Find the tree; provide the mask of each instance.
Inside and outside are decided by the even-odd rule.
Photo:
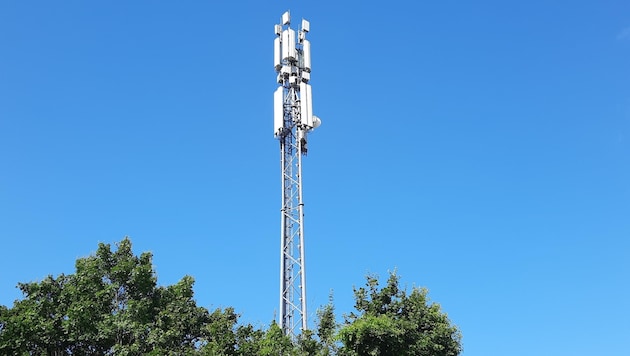
[[[317,310],[317,334],[319,341],[319,355],[326,356],[336,355],[337,351],[336,334],[338,326],[335,318],[332,293],[329,298],[329,303],[321,308]]]
[[[68,302],[63,290],[69,281],[69,277],[62,275],[56,278],[50,276],[39,283],[21,283],[17,286],[26,295],[27,299],[15,305],[12,309],[3,308],[0,314],[0,354],[6,354],[19,355],[27,353],[35,355],[63,355],[68,346],[67,333],[64,327],[65,321],[65,312]]]
[[[99,244],[96,254],[76,261],[76,272],[70,275],[50,276],[40,282],[18,284],[24,295],[24,299],[15,302],[12,308],[1,307],[0,312],[0,354],[57,355],[187,355],[196,352],[201,346],[229,336],[222,330],[217,337],[215,324],[221,324],[223,319],[236,320],[236,316],[231,309],[225,311],[217,310],[211,314],[204,308],[197,306],[193,298],[194,279],[187,275],[174,285],[158,288],[151,253],[146,252],[138,256],[133,255],[130,240],[126,238],[117,244],[118,249],[113,252],[109,244]]]
[[[399,288],[399,278],[395,273],[391,273],[385,287],[379,289],[379,282],[377,276],[368,276],[366,286],[358,289],[354,288],[356,313],[350,313],[346,318],[345,323],[339,332],[339,339],[343,345],[339,353],[343,355],[364,356],[370,355],[393,356],[411,355],[430,356],[455,356],[461,352],[461,334],[457,327],[452,325],[446,314],[442,312],[438,304],[429,302],[427,289],[414,287],[409,294]]]

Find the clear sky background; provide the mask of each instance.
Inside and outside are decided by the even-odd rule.
[[[627,355],[630,320],[630,7],[628,0],[558,1],[435,1],[7,1],[0,2],[0,304],[8,305],[21,296],[15,284],[74,271],[74,261],[95,251],[99,242],[114,243],[129,235],[137,253],[152,251],[160,285],[172,284],[188,273],[196,278],[196,301],[207,308],[234,306],[245,322],[268,326],[278,308],[280,175],[278,142],[272,136],[272,94],[276,86],[273,65],[273,26],[289,8],[296,24],[303,17],[311,21],[314,111],[324,124],[311,135],[304,168],[307,286],[310,319],[333,291],[338,315],[352,311],[352,285],[361,285],[368,271],[386,278],[388,270],[397,269],[405,286],[425,286],[463,332],[464,355]]]

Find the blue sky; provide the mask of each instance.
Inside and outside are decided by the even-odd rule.
[[[627,353],[630,312],[630,7],[629,1],[423,2],[310,1],[92,1],[9,1],[0,2],[0,304],[9,305],[20,296],[15,284],[73,271],[75,259],[94,252],[99,242],[114,243],[130,235],[137,253],[152,250],[160,284],[172,284],[187,274],[195,276],[197,303],[208,308],[234,306],[244,321],[266,326],[278,309],[280,175],[278,142],[272,136],[272,93],[276,86],[272,58],[273,26],[289,8],[295,20],[304,17],[311,21],[314,111],[324,123],[310,138],[304,169],[307,288],[310,319],[333,291],[338,314],[352,311],[352,286],[362,284],[368,271],[384,277],[395,268],[406,286],[425,286],[464,333],[464,355],[619,355]]]

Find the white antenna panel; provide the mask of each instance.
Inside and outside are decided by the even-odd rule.
[[[302,30],[305,32],[309,32],[310,30],[310,22],[304,19],[302,19]]]
[[[288,56],[289,60],[295,60],[297,56],[296,53],[296,42],[295,31],[292,29],[288,29],[288,37],[289,41],[286,45],[290,48],[288,48],[289,54]]]
[[[308,84],[304,83],[300,83],[300,123],[303,125],[307,125],[308,121],[309,112],[308,111],[308,106],[307,102],[308,100],[307,95],[308,91],[306,87],[307,87]]]
[[[288,11],[282,15],[282,24],[285,25],[289,25],[290,23],[290,12]]]
[[[308,113],[306,125],[309,127],[313,127],[313,120],[312,99],[312,94],[311,85],[309,84],[305,84],[307,91],[307,107]]]
[[[281,37],[282,45],[282,59],[287,59],[289,55],[289,37],[288,30],[284,30],[282,33]]]
[[[276,37],[274,40],[274,67],[276,71],[280,71],[281,67],[282,67],[281,60],[281,48],[280,37]]]
[[[311,50],[310,41],[309,41],[305,39],[303,42],[303,55],[304,69],[307,73],[311,71]]]
[[[303,82],[300,85],[300,118],[301,124],[311,128],[313,127],[312,110],[311,86]]]
[[[279,135],[284,125],[284,119],[283,96],[283,86],[278,87],[274,93],[274,135],[277,136]]]

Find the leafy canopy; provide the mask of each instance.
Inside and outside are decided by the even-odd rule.
[[[423,288],[413,288],[410,293],[399,288],[399,278],[395,273],[391,273],[385,286],[380,289],[378,278],[374,276],[368,276],[366,286],[354,290],[356,311],[346,316],[344,325],[339,332],[339,339],[343,345],[341,350],[342,354],[362,356],[366,355],[399,356],[408,355],[431,356],[455,356],[461,352],[461,335],[457,327],[451,324],[446,314],[442,312],[439,305],[428,301],[427,290]]]
[[[295,340],[284,334],[274,321],[266,330],[238,322],[239,315],[231,307],[210,311],[196,305],[193,292],[194,278],[186,276],[172,286],[158,286],[151,253],[145,252],[138,256],[133,254],[131,241],[126,237],[112,249],[110,245],[101,243],[94,255],[76,260],[74,273],[69,275],[49,276],[38,282],[22,283],[18,285],[25,298],[14,302],[13,307],[0,306],[0,355],[149,355],[276,356],[327,356],[408,355],[455,356],[461,352],[461,334],[436,303],[429,303],[426,289],[413,288],[409,294],[399,288],[399,277],[391,273],[385,286],[381,288],[376,276],[368,276],[365,287],[354,289],[356,310],[345,317],[343,324],[337,323],[332,298],[328,304],[318,310],[315,331],[305,330]]]

